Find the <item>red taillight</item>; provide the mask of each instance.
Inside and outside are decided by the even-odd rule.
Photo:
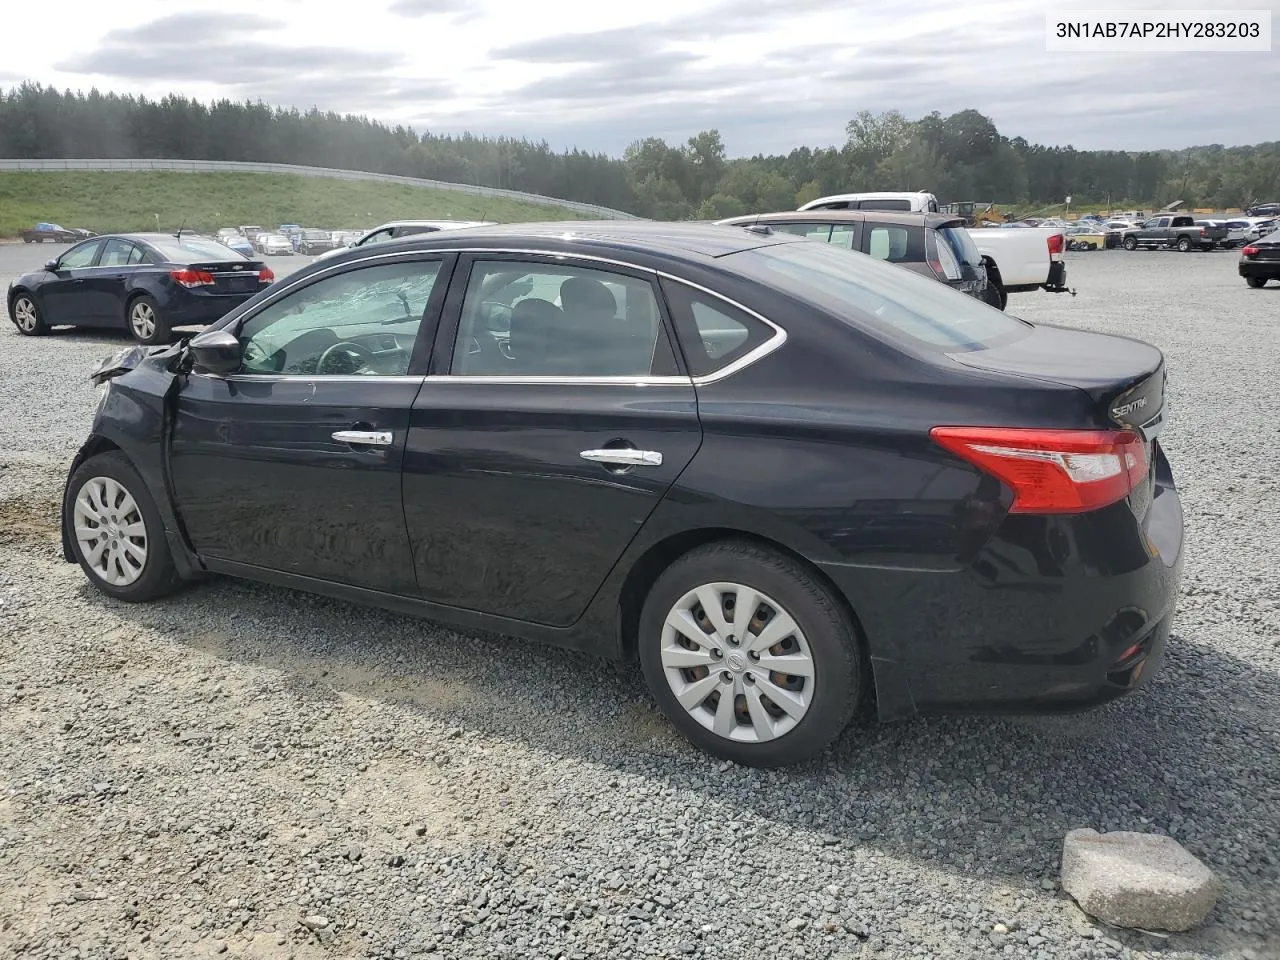
[[[1207,231],[1207,228],[1201,227],[1199,232],[1202,237],[1206,235]]]
[[[1015,494],[1010,513],[1076,513],[1097,509],[1121,500],[1144,481],[1148,468],[1144,443],[1138,435],[1130,431],[1066,430],[943,426],[932,429],[931,437],[943,447],[1010,486]]]
[[[936,259],[932,259],[927,262],[935,274],[940,279],[945,279],[945,272],[941,261]]]
[[[1050,255],[1062,254],[1064,252],[1065,240],[1065,235],[1060,233],[1056,233],[1048,236],[1047,240],[1048,248]]]
[[[261,283],[269,283],[274,282],[275,278],[274,272],[268,267],[264,266],[258,272],[258,278]]]
[[[205,285],[213,285],[215,281],[213,275],[207,271],[183,269],[171,271],[170,276],[174,281],[183,286],[189,288]]]
[[[1241,252],[1244,257],[1252,257],[1258,255],[1260,248],[1251,245],[1243,248]]]

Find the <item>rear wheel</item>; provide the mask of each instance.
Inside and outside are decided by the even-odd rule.
[[[163,318],[155,300],[148,295],[141,295],[129,303],[127,316],[129,331],[134,338],[142,344],[151,345],[167,343],[170,338],[170,326]]]
[[[983,292],[983,298],[985,302],[999,310],[1005,310],[1006,298],[1001,288],[997,285],[992,283],[988,283]]]
[[[1188,253],[1192,248],[1192,243],[1188,237],[1183,236],[1178,238],[1176,245],[1179,252]]]
[[[858,706],[862,684],[860,650],[855,630],[828,589],[803,565],[781,554],[749,543],[723,542],[697,548],[679,559],[659,577],[645,602],[639,629],[639,656],[650,689],[666,716],[691,742],[712,755],[749,766],[774,767],[809,759],[824,750],[844,729]]]
[[[70,530],[73,553],[92,584],[103,593],[130,602],[148,601],[172,592],[181,582],[169,550],[161,518],[144,482],[121,451],[111,451],[87,459],[73,474],[67,487],[71,492],[64,504],[64,525]]]
[[[1135,238],[1131,237],[1126,237],[1123,241],[1123,248],[1128,251],[1133,251],[1137,249],[1137,242]]]
[[[39,309],[30,295],[23,293],[14,298],[11,305],[11,316],[20,333],[29,336],[41,335],[47,332],[48,328],[44,322]]]
[[[1249,287],[1259,289],[1265,286],[1268,278],[1255,276],[1250,276],[1245,278]]]

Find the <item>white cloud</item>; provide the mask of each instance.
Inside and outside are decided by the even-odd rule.
[[[12,4],[5,14],[6,33],[25,40],[6,49],[4,74],[75,89],[266,100],[284,105],[357,112],[434,131],[545,137],[554,144],[620,152],[634,138],[654,134],[678,141],[704,128],[719,127],[733,155],[842,141],[844,122],[860,109],[899,109],[911,116],[973,107],[993,118],[1002,133],[1038,142],[1135,149],[1217,142],[1250,143],[1275,137],[1255,93],[1280,88],[1280,58],[1274,54],[1119,54],[1046,53],[1042,3],[994,0],[975,6],[928,0],[901,7],[876,0],[752,0],[647,0],[642,4],[584,4],[579,0],[366,0],[358,9],[285,0],[254,13],[205,0],[166,5],[103,8],[86,0],[62,0],[55,14],[31,4]],[[1204,1],[1126,0],[1125,8],[1197,9]]]

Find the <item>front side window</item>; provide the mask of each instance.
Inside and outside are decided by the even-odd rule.
[[[829,240],[832,228],[830,224],[807,222],[792,222],[786,223],[770,222],[768,225],[771,231],[787,233],[825,242]]]
[[[1021,338],[1030,332],[1032,326],[971,297],[957,297],[946,284],[868,257],[851,257],[827,245],[793,242],[740,251],[721,258],[755,280],[855,326],[919,348],[955,352],[980,349]]]
[[[243,353],[242,373],[265,374],[398,376],[407,374],[417,336],[441,266],[439,260],[371,266],[330,276],[285,295],[248,319],[238,333]]]
[[[675,374],[674,359],[663,325],[653,284],[648,280],[593,268],[505,260],[475,262],[469,280],[450,372],[454,376],[621,377]]]
[[[386,228],[369,235],[356,245],[363,246],[386,241],[392,238],[393,228]]]
[[[90,267],[103,241],[94,240],[73,248],[64,253],[59,259],[58,268],[63,270]]]

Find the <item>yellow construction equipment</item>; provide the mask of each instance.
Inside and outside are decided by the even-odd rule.
[[[968,201],[945,204],[941,208],[941,212],[960,217],[964,219],[967,226],[972,227],[982,226],[988,223],[999,224],[1006,222],[1006,217],[1000,212],[997,204]]]

